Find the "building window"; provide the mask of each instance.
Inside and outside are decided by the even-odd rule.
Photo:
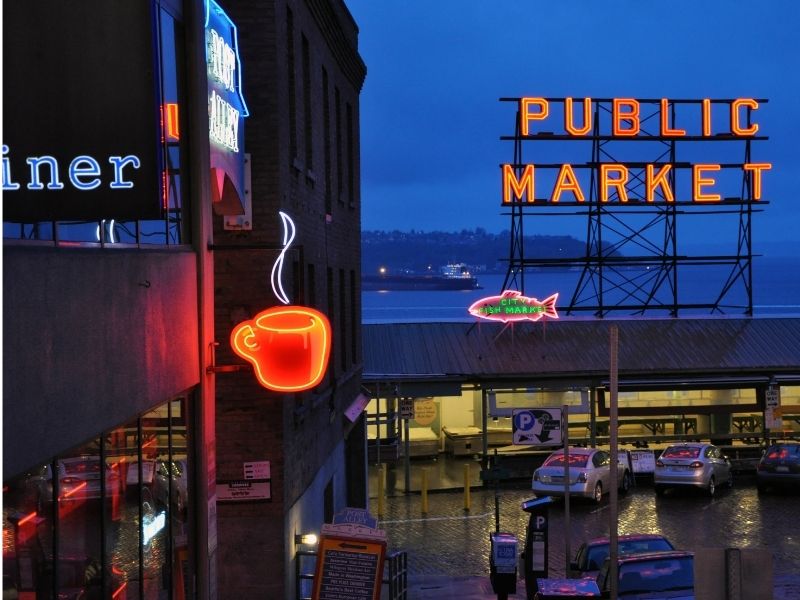
[[[295,62],[294,41],[294,29],[293,12],[287,7],[286,35],[287,51],[288,100],[289,107],[289,139],[290,161],[298,157],[297,148],[297,125],[296,102]]]
[[[302,35],[302,61],[304,126],[305,166],[308,171],[313,171],[313,126],[312,103],[311,73],[310,60],[310,49],[308,40],[305,35]]]
[[[354,145],[355,141],[355,137],[353,113],[353,109],[351,104],[347,103],[346,107],[347,129],[347,166],[348,188],[349,205],[352,209],[355,205],[355,149]]]
[[[191,456],[187,442],[188,437],[187,398],[180,398],[164,404],[144,416],[103,434],[84,445],[3,484],[3,551],[4,597],[69,598],[124,598],[129,599],[194,597],[194,590],[183,588],[195,579],[188,552],[194,536],[189,515],[192,509],[190,468]]]
[[[325,215],[332,215],[332,203],[331,144],[331,125],[330,110],[329,83],[327,71],[323,66],[322,71],[323,115],[324,172],[325,184]]]
[[[308,274],[307,281],[307,303],[309,307],[317,308],[316,289],[316,283],[315,264],[307,264],[307,270]]]
[[[3,223],[4,239],[47,241],[55,245],[96,244],[102,247],[123,247],[155,245],[163,246],[184,245],[191,241],[187,215],[188,179],[187,129],[184,125],[186,109],[184,37],[183,24],[162,8],[159,12],[158,54],[160,62],[161,158],[161,218],[153,220],[125,221],[106,220],[50,221],[34,223]]]
[[[327,313],[330,320],[335,313],[334,294],[334,277],[332,268],[328,267],[327,270]],[[334,350],[335,346],[332,345],[331,350],[331,354],[329,359],[330,365],[335,366],[336,364],[334,354],[336,353]],[[331,368],[328,370],[331,384],[335,381],[335,368]],[[334,340],[339,334],[339,332],[334,330],[333,334]]]
[[[356,274],[355,270],[350,270],[350,317],[351,339],[351,359],[353,364],[358,363],[358,325],[360,321],[358,317],[358,307],[357,303],[360,297],[357,291],[357,287]]]
[[[343,165],[342,144],[341,101],[339,88],[336,85],[334,94],[335,100],[336,149],[337,192],[337,198],[339,203],[343,204]]]
[[[340,362],[342,371],[346,372],[348,367],[347,356],[347,314],[345,310],[346,302],[346,296],[345,273],[344,269],[339,269],[339,311],[338,309],[339,320]]]

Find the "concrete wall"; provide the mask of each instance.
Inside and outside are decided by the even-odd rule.
[[[5,246],[3,262],[3,405],[3,475],[9,478],[130,419],[199,383],[198,348],[196,254],[184,251],[41,248]]]

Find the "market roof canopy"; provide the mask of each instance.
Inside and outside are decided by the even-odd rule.
[[[626,377],[663,377],[673,375],[700,377],[781,374],[800,377],[800,318],[705,318],[690,319],[562,320],[503,328],[503,324],[433,323],[368,324],[363,326],[364,380],[456,378],[464,380],[567,377],[609,377],[609,327],[616,323],[619,328],[619,373]]]

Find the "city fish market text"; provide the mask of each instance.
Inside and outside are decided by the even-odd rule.
[[[545,317],[558,319],[555,303],[558,297],[558,292],[541,301],[535,298],[524,296],[517,290],[507,290],[498,296],[492,296],[481,299],[472,304],[468,310],[471,315],[487,320],[505,322],[503,323],[528,320],[535,322]]]

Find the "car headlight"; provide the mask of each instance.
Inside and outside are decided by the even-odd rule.
[[[580,483],[585,483],[587,480],[587,474],[584,472],[582,472],[578,474],[577,481]]]
[[[538,471],[535,471],[533,475],[533,481],[538,481],[540,480]]]

